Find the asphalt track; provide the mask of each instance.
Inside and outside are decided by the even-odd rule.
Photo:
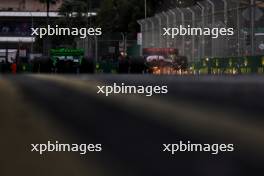
[[[264,107],[264,78],[256,76],[240,77],[188,77],[137,75],[99,75],[95,76],[89,75],[5,75],[0,77],[0,94],[1,102],[0,114],[1,152],[0,175],[7,176],[19,175],[36,176],[70,175],[83,176],[91,175],[118,176],[167,176],[171,175],[202,176],[243,176],[256,175],[263,172],[264,150],[264,121],[263,117]],[[30,152],[30,143],[47,143],[48,140],[57,140],[64,143],[103,143],[103,151],[99,153],[89,153],[84,156],[74,153],[47,153],[43,156]],[[115,83],[131,85],[168,85],[169,94],[150,97],[130,95],[118,95],[107,97],[97,94],[97,85],[110,85]],[[223,153],[216,155],[199,152],[188,153],[184,152],[172,155],[163,151],[163,144],[177,144],[180,140],[203,144],[208,143],[230,143],[235,144],[235,152]]]

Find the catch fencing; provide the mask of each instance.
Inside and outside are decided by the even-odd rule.
[[[155,16],[144,19],[138,21],[141,27],[142,37],[142,50],[145,48],[177,48],[181,56],[187,56],[189,61],[196,61],[205,58],[215,58],[236,57],[249,56],[264,55],[264,1],[248,0],[205,0],[199,2],[194,6],[187,8],[176,8],[156,14]],[[178,35],[173,38],[170,36],[163,36],[164,31],[163,28],[173,28],[181,26],[186,27],[189,25],[193,28],[234,28],[234,35],[226,36],[220,36],[217,38],[212,38],[212,36],[198,35],[186,35],[182,36]]]

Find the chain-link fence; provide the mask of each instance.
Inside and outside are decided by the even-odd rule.
[[[180,54],[188,57],[189,61],[195,61],[202,58],[231,57],[262,55],[264,54],[264,1],[248,0],[205,0],[197,3],[195,6],[187,8],[175,8],[155,15],[155,16],[139,21],[141,27],[142,37],[143,39],[142,48],[178,48]],[[173,28],[181,26],[185,27],[200,28],[204,29],[205,28],[234,28],[234,35],[227,36],[225,35],[220,35],[216,38],[206,35],[178,35],[173,38],[169,35],[165,36],[163,35],[164,31],[163,28]]]

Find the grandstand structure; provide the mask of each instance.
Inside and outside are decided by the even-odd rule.
[[[46,19],[47,15],[46,8],[45,4],[41,3],[36,0],[1,0],[0,7],[0,62],[13,62],[14,59],[18,57],[30,57],[30,55],[34,53],[34,47],[35,37],[31,37],[31,28],[39,26],[41,24],[45,24]],[[50,9],[50,13],[49,15],[51,20],[53,20],[60,17],[58,13],[58,10],[63,0],[59,0],[57,4],[51,5]]]

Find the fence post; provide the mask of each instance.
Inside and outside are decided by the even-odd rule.
[[[151,32],[148,22],[149,21],[147,17],[145,20],[146,24],[146,46],[144,47],[149,48],[149,44],[150,42],[149,43],[150,39],[149,41],[150,37],[149,37],[151,34]]]
[[[196,36],[192,35],[192,52],[191,50],[192,54],[191,52],[192,57],[191,61],[194,61],[194,56],[195,58],[194,54],[195,46],[195,37]],[[195,27],[195,19],[196,21],[195,13],[191,8],[187,8],[187,10],[189,10],[191,12],[192,16],[192,27]]]
[[[152,33],[151,38],[151,47],[154,47],[155,45],[155,41],[154,37],[155,33],[155,26],[153,20],[154,19],[149,19],[149,20],[151,24],[152,28],[151,35]]]
[[[169,28],[169,15],[167,13],[163,12],[163,14],[166,18],[166,27]],[[169,37],[171,37],[167,35],[166,38],[166,47],[169,48]]]
[[[254,56],[255,54],[255,12],[256,0],[251,0],[251,55]]]
[[[226,0],[222,0],[224,4],[224,20],[225,26],[227,26],[228,18],[227,13],[228,15],[228,5]],[[239,3],[239,2],[238,1],[238,3]]]
[[[140,26],[140,30],[142,37],[142,42],[140,46],[140,56],[143,56],[143,24],[141,20],[139,20],[138,23]]]
[[[162,39],[161,28],[162,28],[161,24],[162,26],[161,22],[161,18],[160,14],[158,14],[155,16],[158,20],[159,25],[158,29],[159,33],[158,31],[159,41],[159,47],[162,48]]]
[[[240,5],[238,0],[237,3],[237,56],[240,56],[240,16],[239,9],[240,11],[239,7]]]
[[[173,10],[169,10],[169,11],[173,16],[173,25],[175,25],[176,25],[177,21],[176,23],[177,19],[176,21],[177,17],[176,19],[176,14]],[[174,47],[176,48],[176,41],[174,38],[175,41],[172,41]],[[173,27],[175,26],[171,26]]]
[[[205,28],[205,7],[199,2],[197,2],[198,6],[201,8],[202,16],[202,28]],[[204,58],[205,56],[205,37],[206,36],[202,35],[202,52],[201,57]]]
[[[212,29],[215,25],[215,15],[214,17],[215,13],[215,5],[211,0],[207,0],[212,7]],[[214,44],[215,40],[213,38],[211,39],[212,43],[211,42],[212,46],[210,47],[212,47],[211,52],[212,57],[215,57],[215,45]]]
[[[185,27],[185,19],[184,12],[179,8],[177,8],[175,9],[179,11],[181,15],[182,27]],[[184,57],[185,53],[185,37],[183,34],[182,39],[182,54]]]

